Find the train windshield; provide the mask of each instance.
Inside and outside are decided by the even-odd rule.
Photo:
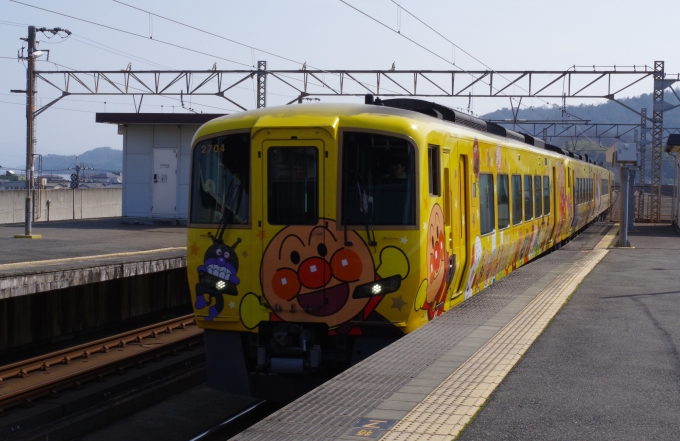
[[[250,176],[250,142],[248,133],[221,136],[204,140],[196,145],[193,152],[192,189],[191,196],[191,223],[213,224],[224,222],[224,224],[248,224],[249,220]]]
[[[415,225],[415,150],[412,144],[405,139],[378,134],[359,132],[344,132],[342,149],[342,224],[347,225]]]

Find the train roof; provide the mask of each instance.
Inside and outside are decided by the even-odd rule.
[[[516,132],[494,123],[483,120],[437,103],[417,99],[403,98],[381,100],[368,94],[365,99],[365,104],[329,103],[319,103],[300,105],[291,105],[257,109],[223,116],[206,124],[206,126],[239,119],[252,122],[251,128],[262,117],[272,115],[282,117],[297,117],[310,114],[310,107],[314,108],[313,115],[320,117],[336,117],[340,114],[355,115],[370,113],[380,113],[408,118],[424,122],[430,122],[434,119],[470,129],[477,132],[490,134],[519,142],[526,145],[556,153],[589,163],[594,164],[588,158],[546,143],[542,140],[529,135]],[[202,137],[200,129],[196,137]]]

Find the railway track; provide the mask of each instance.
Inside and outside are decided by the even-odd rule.
[[[167,355],[172,355],[183,348],[192,347],[201,343],[203,339],[203,331],[196,325],[193,314],[191,314],[84,344],[4,366],[0,366],[0,414],[17,405],[29,405],[35,400],[42,397],[59,394],[62,390],[81,386],[86,382],[103,380],[107,375],[123,373],[127,369],[140,366],[149,361],[158,360]]]

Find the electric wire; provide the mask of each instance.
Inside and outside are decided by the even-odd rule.
[[[298,65],[306,65],[306,62],[301,62],[261,49],[255,47],[205,30],[152,12],[123,2],[118,0],[111,0],[125,6],[157,17],[188,28],[225,40],[241,46],[245,47],[285,60]],[[325,73],[330,73],[333,75],[338,76],[339,75],[320,68],[309,65],[309,67]],[[298,81],[302,81],[286,75],[280,75],[283,77]],[[360,84],[375,87],[375,85],[367,83],[359,82]],[[323,85],[310,82],[308,83],[319,87],[323,87]],[[395,93],[397,92],[384,88],[384,90]],[[255,63],[253,59],[253,67],[255,67]]]
[[[338,0],[341,2],[379,24],[394,32],[435,56],[452,65],[461,71],[469,75],[476,80],[479,80],[471,73],[462,68],[453,62],[443,57],[400,32],[400,30],[396,30],[343,0]],[[509,79],[498,73],[487,65],[457,45],[406,9],[394,0],[389,0],[401,9],[451,44],[469,56],[492,72],[497,74],[508,81],[511,81]],[[523,105],[520,101],[518,105],[532,111],[538,115],[544,116],[532,106]],[[547,104],[550,104],[538,96],[537,98]],[[523,87],[516,85],[522,90],[527,92]],[[489,84],[480,79],[479,81],[485,84]],[[576,118],[581,119],[575,115],[568,114]],[[517,101],[516,99],[510,98],[512,100]],[[499,89],[494,87],[493,89],[497,90]]]
[[[149,38],[143,35],[95,22],[70,15],[43,8],[37,6],[24,3],[17,0],[8,0],[21,5],[51,13],[69,18],[94,25],[130,35],[147,40],[153,41],[173,47],[208,56],[232,63],[244,66],[251,67],[247,64],[215,55],[200,51],[176,44],[162,40]]]
[[[9,1],[29,7],[69,18],[91,24],[97,26],[116,31],[134,36],[148,41],[148,40],[161,43],[170,46],[192,52],[212,57],[244,66],[251,67],[250,65],[240,62],[190,48],[172,43],[162,40],[147,37],[143,35],[117,28],[81,18],[40,7],[21,2],[17,0],[9,0]],[[308,80],[307,84],[319,87],[325,87],[321,84],[318,84]],[[302,80],[284,75],[280,75],[284,77],[300,82],[304,80]]]

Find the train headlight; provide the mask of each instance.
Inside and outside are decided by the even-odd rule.
[[[238,294],[236,286],[232,283],[219,278],[205,272],[199,272],[199,280],[200,284],[209,289],[217,291],[225,294],[232,295],[236,295]]]
[[[401,280],[401,276],[395,275],[380,280],[357,286],[354,290],[352,297],[355,298],[367,298],[379,295],[385,295],[396,291],[400,288]]]

